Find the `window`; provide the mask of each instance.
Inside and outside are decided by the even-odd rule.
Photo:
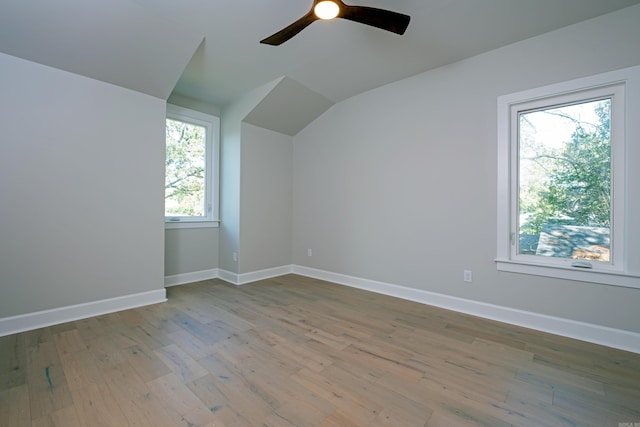
[[[632,164],[630,155],[638,155],[637,148],[631,149],[629,141],[640,136],[637,124],[625,122],[630,115],[630,108],[638,108],[640,93],[629,94],[632,83],[640,82],[640,66],[628,69],[500,97],[498,103],[498,247],[497,268],[501,270],[625,286],[640,287],[640,262],[633,257],[639,250],[638,237],[630,239],[639,230],[632,219],[640,217],[637,194],[640,190],[640,182],[633,180],[627,164]]]
[[[165,221],[168,228],[216,226],[218,218],[218,142],[219,119],[213,116],[167,104],[166,133],[165,201]]]

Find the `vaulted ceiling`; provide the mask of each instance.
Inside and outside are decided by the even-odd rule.
[[[260,44],[260,40],[291,23],[309,10],[313,0],[21,0],[0,2],[0,51],[12,55],[126,87],[166,99],[172,93],[217,106],[224,106],[255,88],[284,77],[282,93],[302,88],[329,103],[337,102],[372,88],[625,7],[640,3],[640,0],[354,0],[348,3],[388,9],[410,15],[412,19],[407,32],[401,36],[346,20],[319,21],[312,24],[291,40],[278,47]]]

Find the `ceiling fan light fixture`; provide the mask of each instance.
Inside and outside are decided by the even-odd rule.
[[[410,21],[410,16],[388,10],[370,7],[347,5],[341,0],[313,0],[312,6],[305,15],[286,27],[272,35],[260,41],[260,43],[276,46],[280,45],[295,36],[312,23],[319,19],[328,20],[336,18],[340,18],[356,22],[374,27],[401,35],[404,33]]]
[[[329,20],[335,18],[339,14],[340,10],[339,6],[334,1],[326,0],[327,1],[322,1],[316,4],[314,8],[314,12],[317,17],[324,20]]]

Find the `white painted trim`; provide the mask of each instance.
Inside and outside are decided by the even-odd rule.
[[[212,269],[179,274],[175,275],[165,276],[164,281],[165,287],[169,287],[207,280],[214,279],[219,277],[219,273],[217,268]]]
[[[292,273],[293,269],[292,265],[286,265],[288,266],[283,266],[261,270],[253,272],[245,273],[239,275],[239,283],[240,285],[267,279],[284,275]]]
[[[639,240],[624,237],[634,235],[633,218],[638,218],[639,194],[630,165],[638,163],[637,152],[631,148],[640,136],[640,122],[630,119],[637,116],[640,109],[640,65],[580,78],[500,96],[497,99],[497,247],[496,269],[511,272],[640,289],[640,264],[636,255],[640,252]],[[612,173],[614,210],[612,244],[612,264],[586,269],[571,267],[571,260],[549,257],[539,257],[516,254],[510,239],[515,229],[515,189],[517,177],[515,140],[512,133],[518,129],[511,114],[529,108],[563,103],[569,101],[592,99],[610,96],[614,100],[612,106],[612,124],[621,128],[612,129],[612,134],[620,136],[612,141]]]
[[[503,259],[496,259],[497,269],[501,271],[535,275],[539,275],[564,279],[604,284],[640,289],[640,275],[628,273],[590,269],[581,269],[576,267],[566,266],[537,264],[525,262],[517,260]]]
[[[239,275],[236,273],[221,269],[218,269],[218,278],[234,285],[239,285]]]
[[[21,315],[3,318],[0,319],[0,336],[4,336],[40,328],[101,315],[143,306],[160,303],[167,301],[165,288],[156,290],[86,303],[68,306]]]
[[[261,280],[263,280],[292,273],[293,269],[292,265],[286,265],[257,271],[239,274],[234,273],[224,270],[219,270],[219,278],[235,285],[241,285]]]
[[[302,266],[294,265],[292,269],[293,273],[370,291],[447,309],[484,318],[550,333],[636,353],[640,353],[640,333],[611,328],[603,326],[500,306],[427,291],[330,272]]]
[[[178,221],[172,221],[165,219],[165,230],[174,229],[180,229],[203,228],[219,228],[220,221],[196,221],[192,220]]]

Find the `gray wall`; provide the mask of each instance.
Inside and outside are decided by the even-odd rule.
[[[292,137],[245,123],[244,119],[273,89],[281,80],[276,80],[253,91],[222,110],[221,124],[220,181],[221,192],[220,229],[175,229],[166,231],[165,264],[165,274],[168,276],[219,268],[227,272],[238,274],[291,265],[292,169]],[[193,109],[213,113],[213,107],[200,105],[186,98],[173,96],[169,101]],[[232,259],[235,251],[238,255],[238,261]]]
[[[182,229],[165,229],[165,276],[169,276],[210,270],[218,268],[219,228],[186,228]]]
[[[0,235],[0,318],[154,290],[163,289],[163,197],[165,101],[140,93],[6,55],[0,54]]]
[[[256,89],[235,102],[223,108],[221,118],[220,210],[219,261],[219,268],[235,274],[239,273],[239,262],[233,259],[234,252],[241,256],[240,239],[240,225],[241,207],[240,203],[241,177],[242,172],[241,167],[242,121],[273,88],[279,81],[275,81]]]
[[[493,304],[633,331],[640,332],[640,290],[498,272],[494,262],[496,251],[496,99],[500,95],[624,67],[640,64],[640,7],[634,7],[503,48],[365,93],[338,104],[294,137],[293,260],[295,264]],[[471,285],[462,281],[464,268],[473,271],[474,281]],[[307,257],[307,248],[313,248],[313,257]]]
[[[242,123],[242,158],[241,201],[241,252],[239,273],[252,272],[275,267],[291,265],[292,182],[292,137],[252,125]]]

